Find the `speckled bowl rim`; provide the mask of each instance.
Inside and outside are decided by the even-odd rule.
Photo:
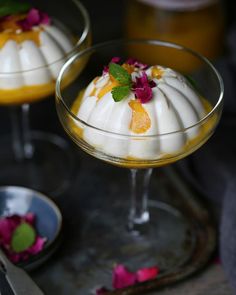
[[[33,197],[41,200],[51,207],[55,213],[57,218],[58,224],[54,237],[50,242],[46,243],[44,248],[42,251],[35,255],[30,256],[30,258],[26,261],[22,261],[16,264],[30,270],[34,269],[36,267],[32,267],[29,265],[33,264],[42,259],[42,263],[44,262],[44,261],[43,257],[48,255],[49,256],[54,252],[53,248],[57,249],[58,245],[57,240],[59,242],[61,238],[63,224],[63,220],[61,212],[59,208],[54,201],[53,201],[43,193],[33,189],[22,186],[8,185],[6,186],[0,186],[0,192],[5,191],[12,189],[28,192],[32,193]],[[3,216],[5,215],[0,215]]]

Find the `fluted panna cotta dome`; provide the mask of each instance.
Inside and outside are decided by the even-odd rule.
[[[183,75],[171,69],[160,66],[152,66],[144,69],[123,63],[123,67],[128,69],[130,73],[132,84],[129,92],[121,101],[114,101],[114,88],[121,85],[109,72],[105,73],[100,77],[95,78],[88,86],[82,96],[79,108],[76,111],[77,117],[88,124],[77,123],[77,127],[83,130],[81,133],[84,140],[91,145],[103,152],[114,157],[129,158],[135,158],[145,160],[157,159],[162,157],[167,154],[177,154],[190,141],[199,135],[200,132],[199,127],[194,127],[185,132],[181,132],[170,134],[168,133],[179,131],[194,125],[207,114],[200,96]],[[143,96],[142,91],[149,99],[138,98]],[[100,132],[96,128],[103,130],[108,132]],[[146,82],[142,85],[138,86],[142,81]],[[95,127],[91,129],[88,125]],[[148,89],[145,90],[146,85]]]
[[[9,16],[1,20],[0,25],[0,90],[2,99],[6,94],[6,103],[8,98],[10,102],[15,96],[17,101],[20,97],[19,93],[21,89],[25,92],[29,91],[33,92],[34,87],[40,86],[52,89],[55,81],[62,66],[65,61],[65,56],[73,49],[74,45],[73,36],[59,23],[55,20],[51,19],[45,14],[35,9],[31,9],[27,15],[15,15]],[[27,25],[27,18],[29,14],[40,18],[40,15],[47,16],[47,20],[37,24],[24,28],[24,20]],[[17,90],[18,94],[11,92],[11,90]],[[40,92],[40,89],[36,88],[34,89]],[[38,96],[34,94],[32,96]]]

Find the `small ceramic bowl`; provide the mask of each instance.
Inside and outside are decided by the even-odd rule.
[[[25,262],[21,262],[17,264],[27,270],[31,270],[34,269],[46,261],[57,248],[59,244],[61,238],[62,222],[62,216],[60,211],[58,207],[47,197],[41,193],[37,191],[30,189],[22,187],[14,186],[4,186],[0,188],[0,216],[6,216],[16,214],[20,215],[24,215],[29,212],[34,213],[36,217],[36,221],[35,225],[37,233],[41,236],[48,238],[44,248],[39,254],[33,255]]]

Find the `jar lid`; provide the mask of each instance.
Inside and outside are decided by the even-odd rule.
[[[165,9],[172,10],[179,10],[184,11],[191,10],[195,10],[208,6],[213,3],[217,2],[217,0],[138,0],[141,2],[145,3],[149,5],[154,6]]]

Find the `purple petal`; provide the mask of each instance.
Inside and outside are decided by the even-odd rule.
[[[111,63],[119,63],[121,60],[121,58],[119,57],[113,57],[110,62]]]
[[[136,274],[133,273],[128,271],[128,270],[125,266],[121,265],[117,265],[114,270],[113,272],[113,276],[112,280],[113,288],[118,289],[124,288],[135,284],[136,280]]]
[[[134,58],[130,58],[124,63],[126,63],[130,65],[132,65],[140,69],[144,70],[149,66],[146,64],[144,64],[138,61],[138,60]]]
[[[40,22],[40,13],[38,9],[33,8],[31,9],[30,10],[27,15],[27,18],[26,18],[28,22],[31,26],[38,25]]]
[[[140,282],[149,281],[147,280],[155,279],[159,273],[159,268],[157,267],[151,267],[149,268],[143,268],[138,270],[136,274],[137,276],[137,281]]]
[[[45,13],[35,8],[32,8],[28,13],[25,19],[21,20],[16,23],[20,26],[21,26],[22,30],[26,31],[31,30],[33,26],[36,26],[41,24],[48,25],[50,24],[51,20],[49,16]]]
[[[40,20],[41,24],[46,25],[50,25],[51,21],[51,20],[48,14],[43,12],[41,12],[40,15]]]
[[[104,66],[103,71],[103,75],[107,74],[109,71],[109,67],[108,66]]]
[[[33,225],[35,221],[35,214],[30,212],[31,213],[27,213],[23,218],[23,220],[31,225]]]
[[[17,215],[13,215],[13,216],[1,218],[0,221],[0,241],[3,246],[9,245],[11,241],[12,234],[15,229],[21,222],[21,217]]]
[[[39,236],[37,236],[36,239],[35,243],[28,249],[27,248],[27,252],[34,255],[42,251],[46,242],[46,238],[43,238]]]
[[[140,99],[141,103],[145,103],[149,102],[152,98],[153,95],[152,90],[150,86],[145,86],[142,88],[137,88],[134,90],[136,98],[139,99]]]

